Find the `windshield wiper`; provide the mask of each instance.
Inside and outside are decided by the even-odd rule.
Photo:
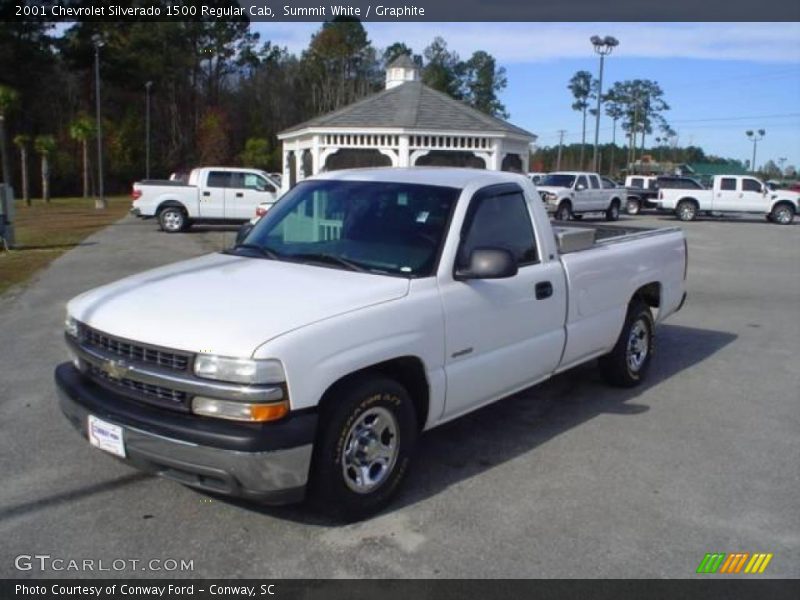
[[[308,253],[306,254],[293,254],[289,256],[293,259],[298,259],[304,261],[310,261],[323,262],[340,265],[352,271],[362,272],[366,272],[367,270],[364,266],[352,261],[335,255],[323,253]]]
[[[281,258],[281,255],[274,251],[268,248],[257,244],[249,243],[237,244],[239,245],[234,246],[233,250],[244,249],[251,249],[257,251],[264,256],[271,259],[278,260]]]

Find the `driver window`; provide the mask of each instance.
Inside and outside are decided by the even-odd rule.
[[[243,183],[242,187],[258,191],[265,191],[269,188],[267,181],[262,177],[258,175],[250,173],[243,173]]]
[[[468,266],[471,253],[475,248],[486,247],[503,248],[512,252],[520,267],[537,262],[537,252],[530,218],[524,196],[520,191],[495,195],[480,196],[473,201],[458,258],[458,267],[463,268]]]
[[[762,186],[760,182],[756,180],[752,179],[743,179],[743,191],[754,192],[762,193]]]
[[[575,189],[588,189],[588,186],[586,177],[582,175],[577,179]]]

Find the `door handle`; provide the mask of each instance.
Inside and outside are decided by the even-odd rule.
[[[210,191],[205,191],[201,194],[205,197],[210,197],[211,194]]]
[[[536,299],[544,299],[552,296],[553,292],[553,287],[551,282],[547,281],[539,282],[535,285],[535,293]]]
[[[243,193],[241,192],[237,192],[234,197],[241,198],[243,197]]]

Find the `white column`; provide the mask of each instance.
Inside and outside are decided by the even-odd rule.
[[[410,155],[409,162],[409,166],[415,166],[418,159],[428,154],[431,150],[423,150],[421,149],[413,151]]]
[[[285,141],[283,142],[282,159],[282,168],[281,187],[281,191],[285,193],[289,188],[290,180],[290,176],[289,157],[290,153],[288,149]]]
[[[490,162],[489,169],[498,171],[501,170],[502,159],[501,146],[501,140],[494,139],[492,145],[492,149]]]
[[[299,140],[296,141],[294,146],[295,160],[295,172],[296,182],[300,182],[304,179],[302,168],[302,150],[300,149],[300,145]]]
[[[322,167],[320,160],[321,153],[320,144],[320,135],[314,135],[312,141],[312,175],[315,175],[319,173]]]
[[[399,135],[399,162],[398,166],[402,167],[406,167],[410,166],[409,157],[409,135]]]

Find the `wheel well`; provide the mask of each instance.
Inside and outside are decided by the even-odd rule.
[[[429,406],[429,388],[423,363],[419,358],[410,356],[396,358],[365,367],[342,377],[330,386],[325,392],[320,402],[320,408],[332,401],[340,389],[356,378],[371,374],[379,374],[394,380],[403,385],[409,393],[415,409],[419,429],[421,430],[427,421]]]
[[[641,287],[632,295],[631,303],[635,300],[640,300],[648,306],[652,308],[657,308],[660,306],[661,290],[661,285],[657,282],[652,282]]]
[[[179,208],[185,212],[187,212],[186,208],[183,204],[178,201],[174,200],[167,200],[160,203],[156,211],[156,215],[160,214],[162,210],[172,207]]]
[[[795,207],[793,203],[789,200],[787,200],[783,199],[778,201],[773,205],[772,210],[774,210],[779,207],[783,205],[787,206],[791,209],[793,213],[797,212]]]
[[[617,203],[618,209],[621,205],[621,199],[617,197],[613,197],[615,198],[612,198],[610,206],[612,206]]]
[[[690,202],[694,204],[696,208],[699,208],[699,203],[695,198],[689,197],[684,197],[680,199],[676,205],[676,206],[680,204],[682,202]]]

